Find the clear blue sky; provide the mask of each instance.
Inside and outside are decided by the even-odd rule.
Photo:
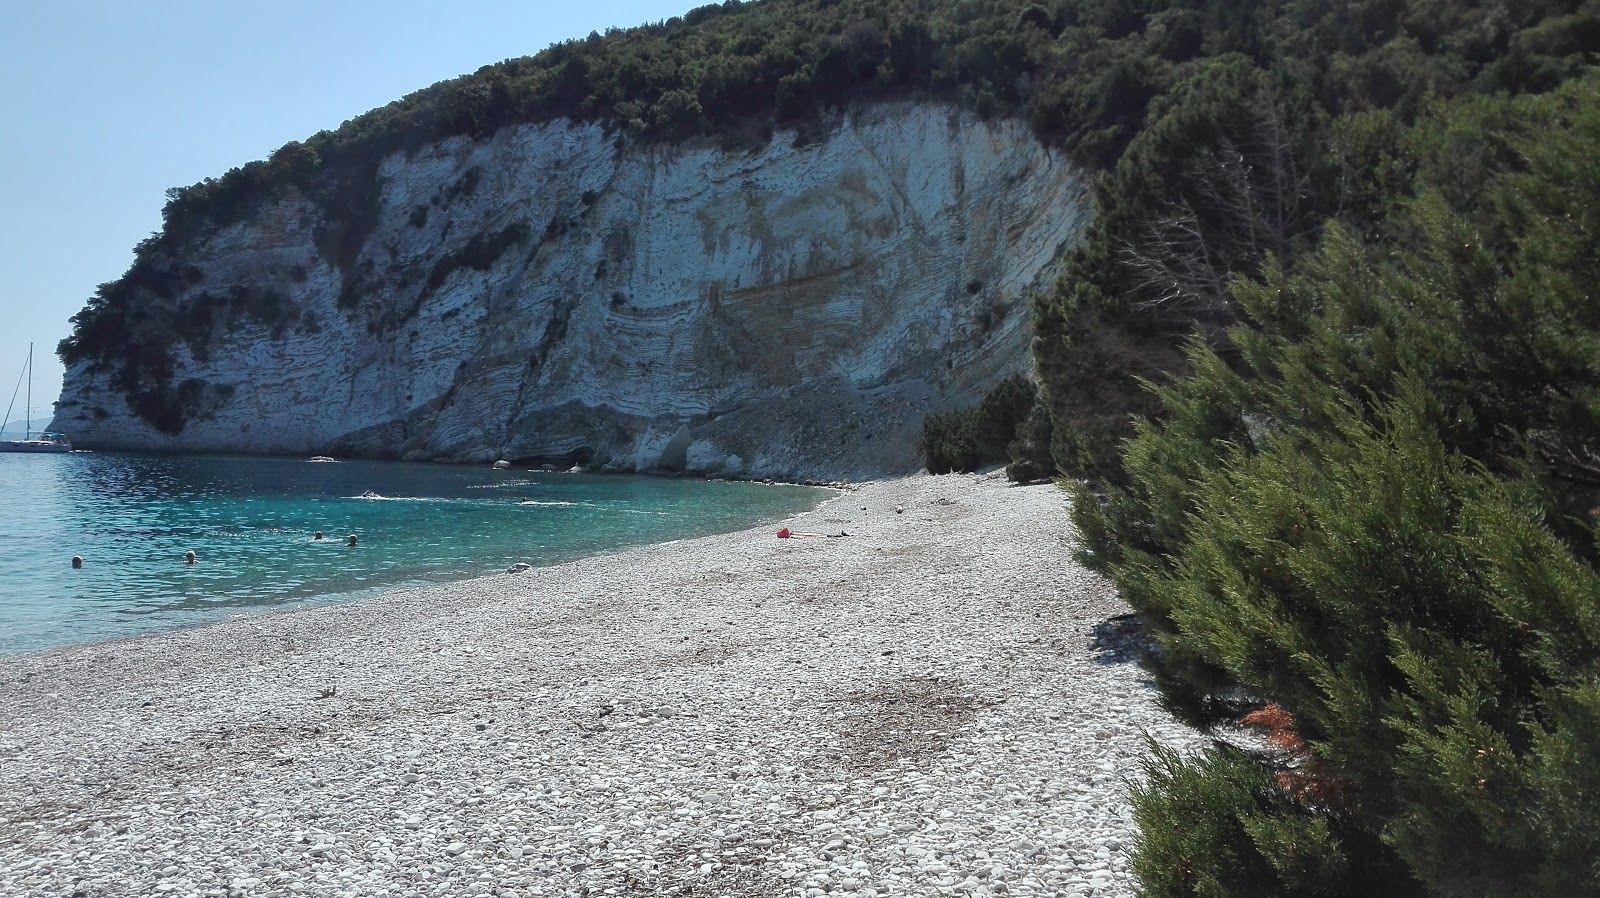
[[[503,59],[533,54],[560,40],[677,16],[710,0],[462,0],[427,2],[412,0],[190,0],[10,0],[0,12],[0,390],[0,414],[9,401],[30,341],[35,343],[34,417],[47,417],[60,390],[61,368],[53,349],[97,284],[118,278],[132,262],[132,246],[159,228],[165,189],[217,175],[416,90]]]

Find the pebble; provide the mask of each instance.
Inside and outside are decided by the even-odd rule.
[[[949,475],[874,482],[799,519],[798,530],[850,532],[851,540],[774,541],[769,526],[337,606],[235,620],[164,636],[0,659],[0,893],[5,898],[58,893],[277,896],[485,895],[490,896],[781,894],[793,897],[1134,895],[1136,883],[1124,871],[1135,834],[1123,783],[1145,751],[1140,732],[1187,752],[1207,743],[1161,711],[1142,671],[1099,650],[1094,628],[1127,611],[1105,583],[1070,563],[1066,498],[1052,486],[1013,488],[989,476]]]

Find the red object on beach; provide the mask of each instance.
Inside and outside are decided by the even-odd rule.
[[[781,539],[786,539],[791,537],[791,531],[787,528],[782,528],[777,533],[777,537]]]

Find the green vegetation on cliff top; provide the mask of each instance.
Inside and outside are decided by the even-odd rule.
[[[966,0],[769,0],[753,4],[730,0],[654,25],[593,35],[432,86],[213,179],[169,191],[162,230],[138,247],[135,264],[120,280],[103,285],[73,320],[75,330],[58,348],[65,363],[88,362],[161,429],[177,433],[185,423],[172,395],[173,348],[210,339],[183,332],[179,294],[197,287],[183,261],[184,248],[288,195],[309,198],[326,212],[316,243],[323,260],[341,273],[340,309],[356,316],[364,278],[359,258],[377,216],[380,159],[456,135],[479,140],[508,125],[565,118],[603,122],[624,140],[710,139],[731,147],[761,145],[780,127],[795,127],[805,139],[821,134],[837,109],[856,101],[933,96],[967,104],[986,114],[1025,115],[1043,138],[1096,166],[1109,165],[1139,130],[1146,104],[1175,73],[1203,64],[1207,56],[1255,41],[1243,31],[1207,48],[1205,34],[1228,32],[1226,5],[1197,10],[1071,0]],[[306,326],[300,310],[284,303],[265,327]]]
[[[1479,89],[1547,90],[1576,70],[1592,40],[1592,19],[1567,0],[1495,5],[1479,3],[1297,0],[1287,3],[1150,0],[729,0],[653,25],[592,35],[429,87],[215,178],[169,192],[162,231],[141,244],[129,273],[96,291],[59,349],[68,365],[86,360],[144,407],[170,410],[172,347],[209,338],[182,333],[178,294],[190,288],[183,247],[287,195],[307,196],[326,211],[317,250],[343,277],[340,308],[354,316],[364,277],[357,260],[377,217],[380,159],[454,136],[481,139],[508,125],[565,118],[602,122],[628,139],[677,140],[698,136],[732,146],[759,145],[781,126],[814,136],[847,103],[930,95],[970,105],[981,113],[1025,116],[1039,136],[1105,176],[1100,192],[1100,223],[1074,264],[1072,293],[1040,305],[1040,363],[1048,381],[1087,377],[1095,388],[1076,400],[1068,390],[1045,390],[1054,415],[1092,426],[1056,428],[1055,462],[1074,465],[1113,445],[1128,409],[1149,406],[1128,379],[1181,361],[1170,338],[1141,346],[1150,328],[1180,333],[1189,319],[1226,320],[1213,294],[1186,282],[1216,277],[1191,270],[1178,297],[1165,297],[1150,285],[1172,274],[1158,269],[1130,275],[1119,258],[1131,247],[1182,234],[1185,222],[1162,219],[1167,205],[1195,205],[1184,179],[1195,165],[1257,171],[1257,159],[1229,162],[1230,148],[1254,152],[1265,127],[1277,161],[1295,160],[1294,177],[1331,178],[1314,138],[1327,119],[1366,110],[1394,110],[1404,120],[1428,98]],[[1334,212],[1308,199],[1332,193],[1320,182],[1307,191],[1276,185],[1292,203],[1264,233],[1234,234],[1206,261],[1219,270],[1259,270],[1261,254],[1313,231],[1318,218]],[[315,328],[289,302],[264,326]],[[1372,185],[1352,184],[1338,190],[1339,202],[1373,203]],[[1198,140],[1198,157],[1189,160],[1175,149]],[[165,429],[182,428],[182,415],[165,419]],[[1108,319],[1112,341],[1099,340]]]

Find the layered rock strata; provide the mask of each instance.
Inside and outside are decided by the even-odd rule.
[[[1043,286],[1087,219],[1089,204],[1084,175],[1017,122],[989,121],[943,105],[902,103],[869,107],[849,115],[824,138],[804,145],[784,131],[755,151],[625,142],[596,125],[561,122],[506,128],[484,139],[454,138],[381,163],[371,221],[355,252],[329,252],[350,225],[293,191],[258,208],[247,220],[203,235],[174,260],[191,272],[173,303],[178,315],[213,297],[266,297],[274,317],[234,315],[208,339],[175,343],[170,384],[183,384],[180,426],[152,424],[108,368],[83,361],[69,367],[55,425],[82,446],[176,451],[347,455],[475,462],[499,458],[743,476],[835,477],[898,472],[918,468],[917,438],[926,413],[975,402],[1000,379],[1029,366],[1027,294]]]

